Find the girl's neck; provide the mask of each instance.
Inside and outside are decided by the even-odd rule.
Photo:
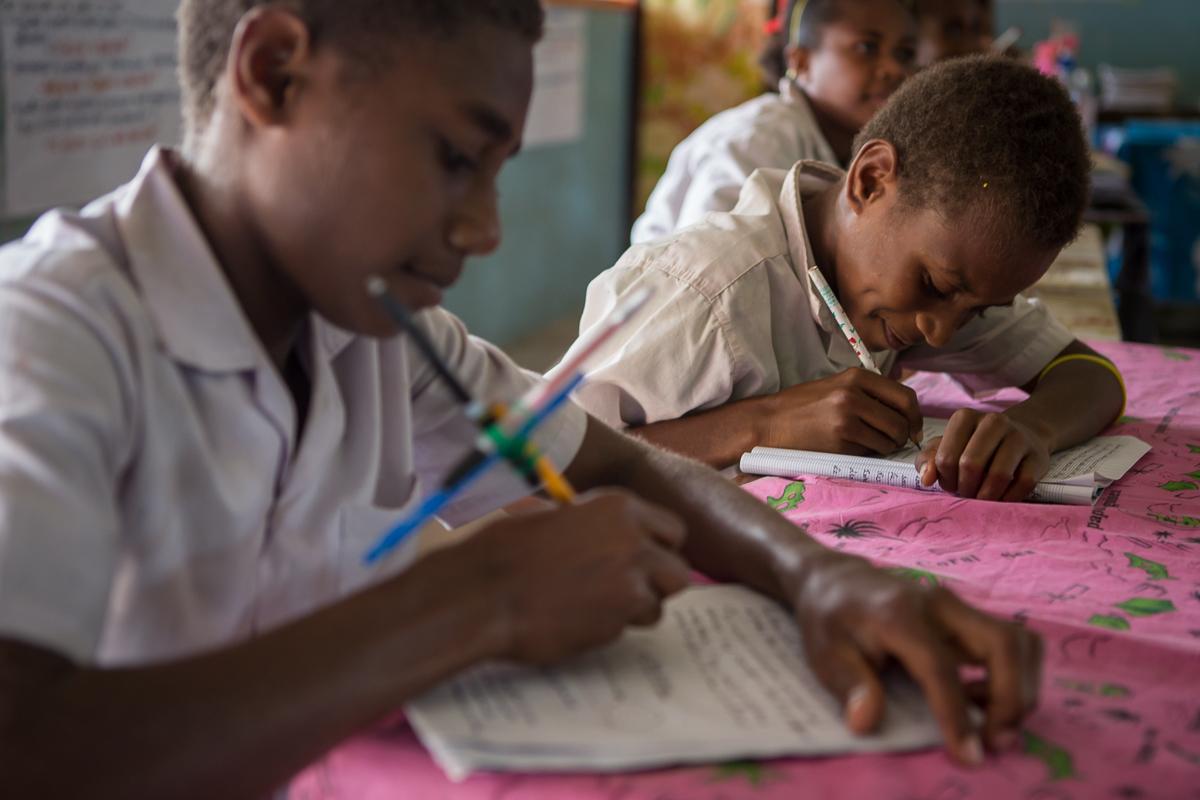
[[[839,122],[836,115],[832,113],[823,103],[804,91],[804,95],[807,100],[821,133],[832,150],[842,168],[846,169],[850,161],[854,140],[859,130]]]

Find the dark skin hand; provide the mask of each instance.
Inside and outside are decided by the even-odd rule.
[[[916,460],[925,485],[939,484],[945,490],[963,497],[1014,502],[1026,499],[1047,472],[1051,453],[1086,441],[1117,418],[1122,402],[1121,387],[1111,372],[1098,364],[1078,359],[1059,365],[1042,379],[1023,387],[1031,397],[1001,413],[984,413],[968,409],[959,410],[950,419],[944,435],[929,441]],[[1079,354],[1097,355],[1094,351],[1076,340],[1058,355]],[[1088,402],[1080,404],[1079,397],[1088,397]]]
[[[901,383],[857,367],[829,377],[792,386],[777,393],[750,398],[673,420],[654,423],[629,430],[636,437],[718,468],[736,463],[741,455],[757,445],[858,455],[891,453],[913,437],[920,441],[923,421],[915,392]]]
[[[629,433],[656,445],[720,468],[736,463],[742,454],[759,445],[855,455],[889,453],[904,445],[910,436],[920,444],[922,419],[915,393],[903,384],[858,368],[831,377],[794,386],[777,393],[738,401],[714,409],[633,429]],[[916,462],[925,486],[939,484],[945,490],[963,497],[1014,502],[1027,498],[1049,467],[1051,453],[1087,441],[1115,419],[1122,403],[1121,388],[1111,372],[1097,364],[1076,360],[1058,366],[1043,379],[1022,387],[1031,397],[1000,414],[961,409],[951,416],[944,436],[926,442]],[[1097,353],[1076,340],[1058,355]]]
[[[1036,705],[1041,663],[1040,639],[1024,628],[971,609],[946,589],[924,587],[875,568],[863,559],[828,550],[762,503],[745,503],[745,492],[692,462],[640,445],[633,439],[594,423],[568,477],[580,485],[619,484],[680,514],[689,532],[683,552],[692,565],[711,577],[750,585],[793,609],[806,642],[808,660],[826,687],[843,702],[848,727],[862,734],[875,729],[883,718],[884,699],[877,672],[888,662],[900,662],[920,684],[941,727],[950,754],[963,764],[978,763],[982,745],[967,716],[967,691],[957,673],[963,664],[983,665],[988,672],[982,695],[986,716],[981,740],[995,750],[1008,750],[1017,743],[1020,720]]]

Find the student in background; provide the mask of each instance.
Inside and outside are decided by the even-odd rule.
[[[898,0],[810,0],[801,8],[791,0],[783,17],[782,36],[772,47],[785,46],[781,62],[786,64],[787,75],[778,78],[779,93],[769,92],[709,119],[674,149],[664,174],[649,197],[645,211],[633,226],[632,241],[638,243],[660,238],[701,219],[706,212],[731,210],[746,179],[758,167],[786,168],[805,158],[844,166],[849,160],[854,136],[912,71],[915,59],[915,35],[912,18]]]
[[[983,53],[991,51],[993,41],[996,34],[995,29],[995,16],[993,0],[977,0],[978,13],[975,22],[975,31],[978,41],[978,52]]]
[[[80,212],[52,212],[0,253],[0,783],[10,797],[172,798],[260,797],[331,747],[460,669],[489,658],[548,664],[615,638],[628,625],[655,622],[663,599],[688,583],[689,567],[755,587],[794,609],[815,671],[843,704],[850,727],[865,732],[880,723],[884,698],[876,668],[893,659],[904,662],[925,689],[955,758],[978,764],[987,745],[1011,748],[1037,693],[1037,636],[969,608],[944,589],[922,587],[819,545],[772,510],[704,468],[622,436],[571,405],[542,430],[537,442],[579,488],[617,487],[568,507],[511,517],[409,566],[402,552],[374,567],[362,564],[367,548],[471,448],[476,434],[444,383],[366,291],[368,277],[383,277],[476,398],[507,402],[535,380],[437,305],[467,259],[499,244],[496,174],[519,147],[532,85],[532,46],[543,24],[537,0],[184,0],[179,11],[187,134],[182,152],[155,148],[133,181]],[[528,492],[523,481],[503,469],[490,472],[446,516],[464,521]],[[969,719],[958,667],[967,662],[984,664],[993,690],[982,731]]]
[[[593,414],[651,442],[721,467],[757,445],[858,454],[891,452],[922,431],[922,418],[913,391],[892,378],[902,367],[951,373],[973,391],[1019,385],[1031,395],[1000,415],[960,409],[951,419],[943,439],[925,444],[921,462],[934,465],[925,478],[965,497],[1023,500],[1046,471],[1051,452],[1090,438],[1118,417],[1124,391],[1114,367],[1075,339],[1043,309],[1019,295],[1045,272],[1062,247],[1075,237],[1088,194],[1089,157],[1074,107],[1060,84],[1008,59],[975,57],[941,63],[913,77],[863,130],[849,172],[806,160],[790,170],[758,170],[746,185],[736,208],[659,242],[635,246],[589,286],[581,327],[584,332],[628,293],[647,286],[655,290],[651,309],[605,345],[578,400]],[[819,266],[884,375],[865,371],[809,281],[807,269]]]
[[[990,46],[990,32],[992,24],[991,8],[987,0],[915,0],[914,4],[918,35],[917,62],[922,68],[946,59],[987,52]]]

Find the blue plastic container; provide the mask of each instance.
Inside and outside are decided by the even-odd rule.
[[[1175,302],[1200,302],[1200,122],[1158,121],[1135,121],[1126,122],[1116,154],[1132,166],[1131,184],[1151,212],[1151,291],[1156,299]]]

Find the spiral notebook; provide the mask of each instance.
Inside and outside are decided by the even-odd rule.
[[[1151,449],[1149,444],[1132,436],[1102,436],[1052,455],[1049,471],[1036,486],[1029,500],[1054,504],[1091,505],[1102,490],[1125,475],[1134,464]],[[741,457],[739,468],[743,473],[792,478],[807,475],[837,478],[928,491],[942,491],[936,485],[931,488],[922,486],[915,463],[918,449],[911,446],[886,457],[864,457],[768,447],[757,447]],[[925,440],[942,434],[948,421],[926,419]]]

